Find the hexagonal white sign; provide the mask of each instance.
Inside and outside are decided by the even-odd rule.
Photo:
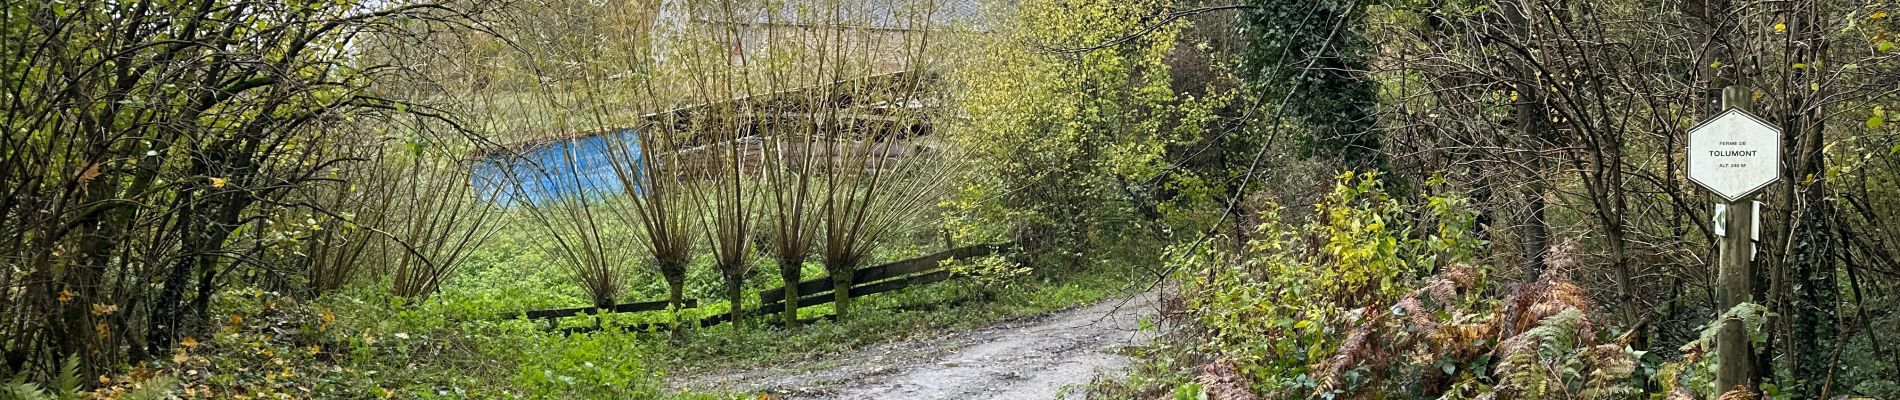
[[[1730,109],[1691,129],[1688,134],[1687,155],[1687,171],[1689,179],[1731,202],[1741,199],[1778,180],[1780,169],[1780,131],[1772,125],[1742,110]]]

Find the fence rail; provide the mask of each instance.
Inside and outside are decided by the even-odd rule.
[[[954,249],[914,258],[857,270],[853,275],[854,286],[867,284],[907,275],[932,271],[940,269],[944,260],[979,257],[995,253],[1002,246],[998,245],[979,245]],[[797,287],[801,297],[830,292],[833,288],[834,282],[827,278],[800,281]],[[784,296],[784,288],[773,288],[761,292],[761,302],[768,306],[782,303]],[[853,296],[859,295],[854,291]]]
[[[918,257],[860,269],[853,273],[853,284],[848,290],[852,298],[900,290],[910,287],[941,282],[953,277],[951,271],[943,269],[943,261],[985,256],[1001,252],[1008,244],[992,244],[962,247]],[[667,310],[667,301],[647,301],[620,304],[609,307],[583,307],[503,313],[501,319],[522,317],[553,322],[561,318],[610,312],[634,312]],[[799,297],[795,302],[800,309],[832,302],[836,285],[828,277],[797,282]],[[761,305],[747,310],[744,314],[747,318],[775,314],[784,310],[784,287],[766,289],[759,293]],[[730,322],[730,313],[721,313],[698,320],[696,325],[707,326]],[[576,333],[597,330],[599,327],[572,327],[559,330],[566,333]],[[699,303],[697,299],[683,299],[682,309],[697,308]],[[799,321],[809,323],[828,318],[822,316]],[[651,328],[643,324],[640,329]]]
[[[618,313],[665,310],[668,306],[668,300],[626,303],[605,307],[594,307],[594,306],[532,311],[502,313],[498,318],[507,319],[522,316],[531,319],[546,319],[567,317],[585,314],[591,315],[606,311]],[[682,299],[681,309],[697,308],[697,299]]]

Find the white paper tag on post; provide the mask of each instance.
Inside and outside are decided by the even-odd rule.
[[[1760,241],[1760,236],[1761,228],[1760,217],[1762,213],[1762,207],[1763,203],[1760,201],[1752,201],[1753,210],[1751,225],[1750,261],[1755,261],[1759,252],[1757,243]]]
[[[1714,234],[1718,237],[1726,237],[1726,232],[1725,222],[1727,210],[1726,205],[1721,203],[1716,203],[1713,215]]]
[[[1761,225],[1760,221],[1762,213],[1762,209],[1763,203],[1760,201],[1753,201],[1753,211],[1751,215],[1751,240],[1756,241],[1760,241]]]

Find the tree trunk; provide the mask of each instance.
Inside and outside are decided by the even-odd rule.
[[[672,316],[672,326],[673,334],[677,336],[684,332],[684,328],[687,322],[681,318],[679,314],[683,307],[683,291],[684,281],[683,277],[673,276],[665,276],[668,287],[668,306]]]
[[[1542,159],[1533,151],[1527,160],[1519,160],[1531,170],[1522,191],[1528,206],[1515,224],[1527,280],[1535,280],[1546,267],[1546,259],[1549,246],[1549,230],[1546,219],[1546,192],[1542,174],[1544,168]],[[1543,98],[1544,92],[1537,83],[1538,77],[1530,65],[1532,60],[1520,60],[1522,64],[1510,68],[1512,88],[1516,93],[1513,109],[1513,126],[1518,132],[1518,146],[1536,151],[1549,144],[1548,131],[1545,124],[1550,116]],[[1527,43],[1531,40],[1529,32],[1529,13],[1522,0],[1502,0],[1498,4],[1503,23],[1503,35],[1521,43]]]
[[[1792,145],[1786,158],[1793,167],[1785,187],[1791,193],[1785,198],[1795,215],[1786,216],[1793,224],[1789,225],[1787,265],[1779,271],[1785,274],[1778,289],[1794,293],[1780,293],[1788,302],[1780,313],[1784,326],[1790,328],[1785,356],[1796,380],[1805,383],[1793,389],[1796,397],[1818,398],[1827,392],[1829,355],[1837,345],[1838,285],[1834,261],[1835,241],[1829,226],[1832,222],[1832,206],[1827,191],[1827,173],[1824,136],[1826,120],[1819,105],[1822,94],[1811,90],[1796,90],[1797,95],[1788,102],[1788,123],[1784,124],[1791,135]],[[1790,58],[1813,65],[1823,65],[1828,44],[1817,26],[1823,25],[1815,3],[1790,4]],[[1788,87],[1805,88],[1822,80],[1815,71],[1804,69],[1792,71]]]
[[[853,281],[851,270],[840,271],[837,269],[833,269],[830,274],[831,279],[834,285],[833,289],[835,314],[835,318],[841,322],[847,318],[849,306],[851,300],[849,292]]]
[[[668,303],[669,310],[677,314],[683,308],[683,288],[684,284],[683,279],[676,279],[672,277],[666,277],[669,292]]]
[[[148,354],[167,354],[173,341],[178,338],[185,323],[185,311],[192,311],[193,315],[201,318],[208,315],[209,296],[215,292],[216,279],[217,253],[234,229],[238,215],[251,201],[241,197],[229,197],[221,203],[213,200],[214,196],[208,196],[194,205],[191,199],[185,199],[180,214],[187,222],[179,225],[182,255],[168,272],[159,295],[153,305],[153,315],[148,324]],[[192,284],[192,272],[198,272],[199,278],[196,287],[197,296],[188,307],[183,303],[186,288]]]
[[[1546,202],[1541,184],[1532,183],[1526,186],[1524,192],[1528,205],[1516,224],[1521,253],[1524,258],[1523,267],[1527,274],[1526,279],[1534,282],[1546,267],[1549,248],[1549,230],[1545,216]]]
[[[743,284],[744,278],[742,274],[730,274],[726,280],[727,298],[731,305],[730,312],[730,322],[732,325],[735,333],[742,329],[743,307]]]
[[[785,260],[779,260],[780,274],[783,281],[783,308],[781,315],[783,322],[787,328],[797,327],[797,320],[798,300],[801,294],[798,289],[798,285],[802,278],[802,262]]]

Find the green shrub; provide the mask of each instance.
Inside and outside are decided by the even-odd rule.
[[[1170,260],[1184,267],[1189,313],[1196,324],[1209,330],[1203,351],[1232,360],[1266,392],[1318,390],[1321,383],[1308,368],[1334,355],[1347,338],[1340,322],[1368,317],[1368,311],[1393,306],[1400,295],[1418,285],[1418,279],[1431,269],[1464,261],[1478,244],[1471,238],[1443,230],[1463,229],[1470,217],[1451,206],[1456,200],[1439,200],[1438,217],[1449,220],[1429,242],[1414,236],[1403,203],[1385,195],[1375,174],[1345,173],[1330,195],[1315,208],[1319,220],[1297,225],[1280,221],[1278,209],[1270,206],[1247,249],[1239,254],[1196,243],[1175,247]]]
[[[644,355],[649,352],[649,346],[632,334],[611,330],[601,332],[568,336],[550,335],[532,339],[521,347],[525,356],[515,377],[515,381],[530,398],[606,399],[657,398],[664,388],[660,374],[650,369],[644,361]]]

